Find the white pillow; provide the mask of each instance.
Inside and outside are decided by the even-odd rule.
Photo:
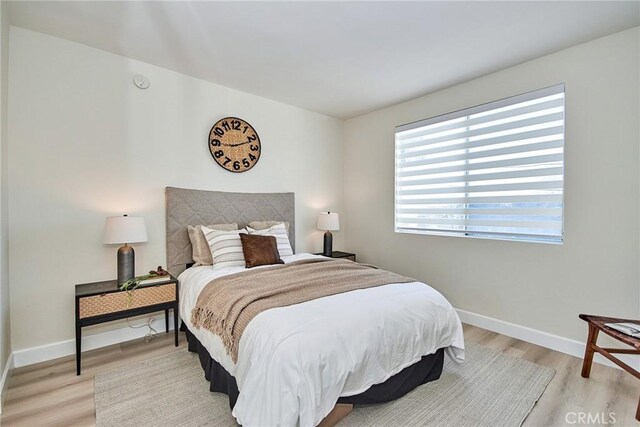
[[[202,230],[211,252],[213,263],[213,268],[217,269],[234,266],[246,266],[240,235],[241,234],[247,234],[246,230],[223,231],[210,229],[203,225]]]
[[[293,255],[293,252],[285,226],[282,222],[267,229],[258,230],[248,227],[247,228],[249,234],[272,236],[276,238],[277,242],[277,248],[279,253],[281,257],[285,256],[289,256]]]

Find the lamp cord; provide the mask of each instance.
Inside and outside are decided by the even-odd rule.
[[[127,318],[127,323],[130,328],[137,329],[145,327],[148,327],[149,329],[148,333],[144,336],[144,341],[147,343],[154,339],[157,335],[157,331],[153,328],[152,324],[154,320],[154,318],[150,316],[147,320],[147,322],[140,325],[131,325],[130,320],[131,319]]]

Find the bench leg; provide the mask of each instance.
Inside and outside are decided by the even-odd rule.
[[[581,372],[582,377],[587,378],[589,377],[593,361],[594,353],[593,347],[596,343],[599,331],[595,326],[589,324],[589,331],[586,346],[583,364],[582,373]]]
[[[640,421],[640,398],[638,404],[638,405],[636,413],[636,420]]]

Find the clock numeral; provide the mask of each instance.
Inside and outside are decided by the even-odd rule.
[[[232,122],[232,126],[233,130],[240,130],[241,122],[237,120],[233,120]]]
[[[246,142],[252,142],[256,140],[258,138],[254,135],[256,134],[248,136],[248,141]]]
[[[212,139],[210,143],[213,146],[220,146],[221,144],[220,140],[216,139]]]
[[[222,128],[223,127],[225,131],[229,131],[231,128],[228,122],[226,121],[225,120],[222,124]]]
[[[245,134],[248,129],[248,126],[244,126],[243,134]]]
[[[255,145],[251,144],[250,147],[251,151],[258,151],[259,149],[258,145]]]
[[[249,153],[249,158],[251,161],[255,161],[257,158],[251,153]]]
[[[217,127],[214,129],[214,133],[220,137],[222,137],[224,134],[225,133],[223,129],[219,127]]]
[[[234,170],[238,170],[240,169],[240,165],[239,161],[235,161],[233,164],[233,168]]]
[[[242,163],[245,168],[248,168],[250,166],[250,162],[245,158],[243,158]]]
[[[218,150],[214,152],[214,156],[217,158],[219,158],[223,156],[224,155],[224,151],[220,150]]]
[[[231,159],[229,157],[225,156],[225,160],[223,164],[224,165],[225,165],[230,162],[231,162]]]

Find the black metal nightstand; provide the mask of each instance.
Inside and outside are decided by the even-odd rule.
[[[332,258],[345,258],[355,262],[356,260],[356,255],[353,253],[338,251],[333,251],[331,257]],[[325,255],[322,253],[317,253],[314,255]]]
[[[172,276],[168,276],[166,280],[142,285],[131,291],[120,291],[115,280],[75,285],[75,292],[76,359],[77,376],[81,374],[81,331],[82,327],[164,310],[165,316],[166,332],[169,333],[169,310],[173,310],[174,322],[175,345],[177,348],[179,331],[178,324],[178,280]]]

